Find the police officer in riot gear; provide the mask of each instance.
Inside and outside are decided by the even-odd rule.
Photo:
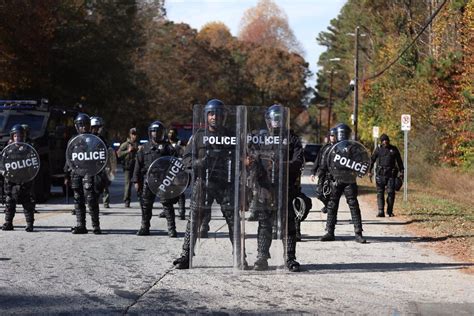
[[[390,144],[390,139],[385,133],[380,136],[381,145],[376,148],[372,155],[370,168],[369,177],[373,176],[372,171],[375,163],[377,163],[376,174],[376,182],[377,198],[378,212],[377,217],[385,217],[384,208],[384,199],[385,187],[387,190],[387,215],[390,217],[394,216],[393,209],[395,198],[395,183],[400,173],[401,179],[403,176],[404,168],[400,153],[397,147]]]
[[[303,150],[299,137],[291,131],[290,132],[288,143],[289,147],[289,155],[288,160],[289,169],[288,192],[288,214],[287,222],[288,232],[286,248],[286,265],[289,270],[297,273],[300,269],[300,265],[296,260],[296,246],[297,238],[296,233],[295,212],[292,204],[293,200],[299,192],[299,185],[298,180],[301,175],[301,169],[304,163]],[[276,227],[273,227],[274,217],[276,216],[275,211],[266,206],[264,210],[261,206],[257,208],[258,227],[257,240],[258,244],[257,249],[257,259],[254,265],[254,270],[268,270],[268,259],[270,256],[269,250],[272,242],[272,236],[275,232]],[[280,117],[282,114],[281,105],[276,104],[269,107],[265,114],[265,120],[267,124],[269,135],[279,135],[280,126],[281,122]],[[264,175],[257,175],[261,179]],[[267,172],[268,177],[271,173]],[[254,163],[261,163],[257,161]]]
[[[70,181],[74,194],[74,205],[77,225],[71,229],[73,234],[87,234],[88,232],[86,225],[86,202],[88,207],[94,234],[101,234],[102,232],[100,227],[98,195],[95,191],[94,184],[94,176],[90,175],[81,176],[71,169],[66,165],[66,176],[65,183],[66,189]],[[78,134],[86,134],[90,133],[91,125],[91,119],[87,114],[81,113],[75,117],[74,123]]]
[[[358,187],[356,181],[356,176],[353,176],[349,181],[333,177],[331,181],[331,191],[327,205],[327,220],[326,227],[327,233],[321,237],[320,241],[334,241],[335,239],[334,231],[337,220],[337,215],[340,198],[344,193],[350,210],[355,233],[355,241],[359,243],[366,243],[366,241],[362,235],[362,224],[361,213],[357,199],[358,191]],[[337,143],[350,139],[351,129],[345,124],[341,123],[336,126],[336,139]],[[321,168],[321,172],[329,172],[327,163],[322,163]]]
[[[149,141],[143,145],[143,149],[138,151],[132,179],[136,186],[137,192],[142,192],[142,201],[141,205],[142,215],[141,227],[136,234],[140,236],[150,235],[150,223],[152,216],[152,210],[156,195],[150,190],[148,181],[144,178],[151,164],[157,159],[164,156],[175,156],[176,152],[169,142],[165,139],[166,127],[159,121],[155,121],[149,125],[148,130]],[[168,236],[172,238],[177,237],[175,222],[175,212],[173,204],[177,202],[177,198],[172,199],[162,199],[161,201],[167,219],[168,227]]]
[[[176,128],[171,128],[168,133],[168,140],[175,150],[178,157],[182,157],[183,153],[183,147],[181,141],[178,137],[178,132]],[[179,216],[181,220],[185,220],[185,211],[186,213],[185,204],[185,195],[183,192],[179,197],[178,203],[179,205]]]
[[[327,213],[327,205],[329,198],[327,191],[329,191],[330,173],[327,172],[327,170],[323,171],[322,164],[326,163],[326,156],[328,152],[332,145],[336,143],[336,128],[331,128],[328,135],[328,141],[321,149],[318,154],[316,158],[312,169],[311,170],[311,179],[314,183],[315,176],[317,176],[318,180],[316,188],[316,197],[322,202],[324,206],[321,210],[322,213]]]
[[[225,117],[224,103],[217,99],[213,99],[208,102],[204,108],[204,120],[206,124],[205,128],[199,130],[193,135],[185,149],[183,161],[187,169],[194,167],[194,182],[190,208],[191,213],[188,220],[181,257],[173,261],[173,263],[177,269],[189,269],[191,243],[195,244],[197,239],[197,234],[191,235],[191,231],[196,232],[201,226],[201,233],[205,232],[207,235],[208,226],[211,216],[211,208],[214,200],[220,205],[221,211],[226,221],[228,227],[231,243],[233,243],[234,221],[234,206],[232,190],[233,183],[227,182],[227,163],[229,158],[228,150],[223,150],[224,146],[219,146],[203,142],[205,137],[210,137],[229,136],[229,131],[224,127]],[[248,268],[246,262],[244,262],[244,269]]]
[[[35,210],[34,200],[32,194],[32,188],[33,180],[22,184],[16,184],[9,181],[5,177],[4,184],[4,189],[6,197],[5,202],[6,209],[5,210],[5,222],[2,227],[2,230],[6,231],[13,230],[13,219],[15,215],[17,202],[23,205],[26,222],[26,226],[25,231],[29,232],[33,232],[34,216],[34,208]],[[10,131],[10,141],[13,143],[25,142],[25,129],[19,124],[14,125]]]
[[[103,198],[104,208],[110,208],[110,198],[109,187],[111,183],[106,174],[105,168],[99,174],[95,176],[95,187],[97,195],[103,194]],[[108,146],[107,142],[104,137],[103,134],[104,121],[101,117],[95,116],[91,116],[91,133],[99,138],[103,141],[106,146]]]

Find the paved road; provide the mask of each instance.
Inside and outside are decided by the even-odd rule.
[[[188,270],[173,270],[171,262],[180,252],[186,222],[177,219],[179,238],[173,239],[166,237],[166,219],[152,218],[152,236],[142,237],[134,235],[140,224],[140,212],[135,201],[130,209],[124,208],[121,199],[122,180],[120,173],[112,188],[112,208],[101,211],[101,225],[105,235],[72,235],[69,230],[76,220],[70,213],[73,204],[66,205],[62,197],[53,198],[49,204],[39,206],[34,234],[23,232],[24,217],[20,210],[15,219],[15,232],[0,232],[0,314],[125,314],[212,313],[231,314],[246,313],[269,314],[356,314],[387,315],[474,315],[474,277],[459,271],[470,264],[456,261],[436,254],[421,245],[428,241],[411,236],[403,231],[404,222],[397,219],[377,219],[372,206],[361,202],[364,216],[364,227],[369,243],[364,245],[355,243],[346,203],[342,202],[335,242],[323,243],[316,240],[324,233],[324,215],[317,211],[322,206],[313,198],[314,207],[307,221],[302,226],[304,241],[298,244],[297,255],[304,271],[295,274],[282,270],[233,272],[230,260],[230,242],[222,236],[226,226],[218,211],[213,214],[211,231],[217,231],[197,251],[208,252],[213,260],[207,260],[204,267]],[[255,258],[255,241],[256,223],[250,223],[246,229],[250,236],[247,245],[248,262],[253,265]],[[303,181],[306,192],[312,192],[308,176],[304,176]],[[161,209],[157,202],[155,214]],[[279,259],[273,258],[273,267]]]

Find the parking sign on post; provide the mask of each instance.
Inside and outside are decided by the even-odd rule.
[[[408,131],[410,131],[411,127],[411,115],[409,114],[402,114],[401,117],[401,130],[404,131],[404,162],[405,166],[404,181],[404,202],[408,201],[407,200],[407,188],[408,168],[408,163],[407,159],[408,155]]]
[[[411,115],[409,114],[402,114],[401,117],[401,130],[404,131],[409,131],[411,128]]]

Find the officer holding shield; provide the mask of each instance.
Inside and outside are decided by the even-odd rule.
[[[357,174],[345,166],[354,167],[360,169],[361,163],[356,164],[355,161],[349,162],[349,158],[353,158],[352,153],[357,149],[359,144],[355,144],[349,143],[351,129],[345,124],[341,123],[336,126],[336,137],[337,143],[332,146],[328,155],[328,163],[321,166],[321,172],[330,172],[332,176],[330,184],[331,191],[327,207],[327,218],[326,227],[327,233],[321,237],[320,241],[334,241],[335,237],[334,233],[337,220],[337,215],[340,198],[344,193],[350,210],[355,233],[355,241],[359,243],[367,243],[362,234],[362,224],[361,213],[357,199],[358,191],[358,187],[356,182]],[[347,164],[344,166],[331,167],[328,165],[336,161],[343,161]],[[341,157],[343,154],[347,156]],[[368,165],[363,167],[368,168]]]
[[[185,150],[183,158],[184,165],[189,169],[193,168],[194,178],[193,190],[191,198],[190,216],[187,225],[181,258],[176,259],[173,263],[177,269],[188,269],[191,255],[190,251],[196,242],[198,235],[207,234],[209,222],[211,218],[211,207],[215,200],[219,205],[228,227],[231,243],[233,243],[234,229],[234,210],[233,181],[228,181],[228,172],[229,152],[233,152],[232,145],[219,145],[204,141],[208,139],[216,139],[232,135],[224,126],[226,113],[224,103],[217,99],[212,99],[204,106],[204,121],[206,126],[197,130],[190,140]],[[249,266],[244,261],[244,270]],[[200,227],[201,232],[197,233]]]
[[[400,153],[397,147],[390,144],[390,139],[385,133],[380,136],[381,145],[377,147],[372,155],[369,177],[373,176],[372,172],[375,162],[377,162],[376,179],[377,200],[378,208],[378,212],[377,217],[384,217],[384,199],[385,187],[387,190],[387,215],[390,217],[394,216],[393,209],[395,199],[396,181],[402,181],[396,178],[398,177],[403,178],[404,168]]]
[[[327,168],[323,171],[322,165],[326,163],[327,154],[332,145],[336,143],[336,128],[331,128],[328,135],[329,139],[328,143],[323,146],[319,152],[315,160],[313,168],[311,170],[311,180],[314,181],[316,175],[318,178],[316,189],[316,197],[322,202],[324,206],[321,210],[322,213],[327,213],[327,205],[329,198],[328,193],[328,189],[330,178],[330,173],[327,172]]]
[[[67,189],[70,181],[74,194],[74,205],[77,225],[71,229],[72,234],[87,234],[88,232],[86,225],[86,202],[88,207],[94,234],[101,234],[102,232],[100,227],[98,195],[95,191],[94,186],[94,175],[83,173],[78,170],[72,169],[67,163],[65,167],[66,173],[65,185]],[[79,135],[83,135],[90,134],[91,124],[91,119],[87,114],[81,113],[76,116],[74,121],[75,127]],[[85,152],[85,148],[76,147],[73,149],[81,153]],[[68,142],[71,144],[72,139]],[[85,147],[85,144],[81,147]]]
[[[292,272],[298,272],[300,269],[300,265],[296,260],[296,246],[297,238],[296,233],[295,212],[293,206],[293,199],[296,198],[299,192],[299,184],[298,180],[301,176],[301,169],[304,163],[303,150],[299,137],[290,130],[288,141],[284,138],[283,142],[287,141],[289,148],[288,165],[289,169],[288,186],[288,209],[287,218],[283,221],[287,223],[288,235],[286,239],[286,267]],[[272,241],[272,236],[276,231],[276,227],[272,227],[276,215],[276,210],[271,208],[268,203],[264,203],[261,197],[257,203],[260,204],[257,208],[258,227],[257,240],[257,259],[254,265],[254,270],[268,270],[268,265],[269,251]],[[275,171],[275,165],[272,161],[260,156],[257,160],[248,162],[259,165],[257,173],[257,182],[260,197],[268,192],[272,196],[272,178]],[[269,107],[265,113],[265,119],[268,129],[268,135],[272,136],[276,136],[280,134],[282,110],[280,104],[276,104]],[[274,146],[273,151],[276,153],[278,145],[264,145],[267,146]],[[269,203],[275,206],[279,203]]]
[[[4,178],[4,189],[6,197],[5,202],[5,222],[2,227],[2,230],[7,231],[13,230],[13,219],[15,215],[17,202],[23,205],[26,222],[26,226],[25,231],[29,232],[33,232],[34,214],[35,205],[32,193],[32,187],[33,181],[31,180],[24,183],[15,183],[7,177]],[[15,124],[10,131],[10,137],[11,145],[5,148],[4,152],[2,154],[2,171],[7,171],[8,168],[5,162],[7,156],[10,159],[15,159],[16,156],[20,157],[24,156],[20,153],[25,151],[27,145],[23,143],[25,140],[25,133],[24,128],[19,124]],[[36,157],[36,161],[38,161],[40,157]],[[19,165],[19,162],[11,162],[16,163]]]
[[[141,227],[136,234],[140,236],[150,235],[150,223],[152,215],[153,204],[157,195],[151,191],[149,184],[145,176],[150,167],[154,161],[161,157],[168,156],[176,156],[176,152],[169,142],[165,138],[166,129],[160,121],[154,121],[148,128],[149,141],[143,145],[143,150],[138,151],[136,158],[132,180],[138,192],[142,192],[142,201],[141,205],[142,215]],[[160,199],[167,219],[168,227],[168,236],[172,238],[177,238],[175,222],[175,212],[173,204],[176,203],[178,198],[171,199]]]

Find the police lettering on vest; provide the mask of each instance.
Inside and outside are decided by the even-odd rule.
[[[173,165],[169,168],[167,173],[164,179],[163,180],[162,184],[160,184],[159,188],[162,192],[166,192],[166,189],[172,184],[174,179],[176,178],[177,174],[183,170],[183,165],[181,161],[177,159],[173,161]]]
[[[356,171],[361,174],[365,174],[367,172],[368,166],[367,164],[360,163],[352,160],[346,157],[344,157],[338,154],[337,153],[334,157],[334,162],[336,162],[343,166]]]
[[[248,135],[247,138],[247,143],[250,144],[265,145],[269,145],[273,144],[276,145],[280,144],[280,136],[259,135],[258,135]]]
[[[106,156],[105,151],[97,151],[93,152],[77,152],[79,153],[74,152],[72,153],[71,160],[74,161],[76,160],[81,161],[100,160],[105,160],[106,158]]]
[[[29,167],[35,167],[39,166],[37,157],[32,157],[34,158],[30,158],[22,160],[5,163],[5,167],[6,171],[13,170],[21,169]]]

